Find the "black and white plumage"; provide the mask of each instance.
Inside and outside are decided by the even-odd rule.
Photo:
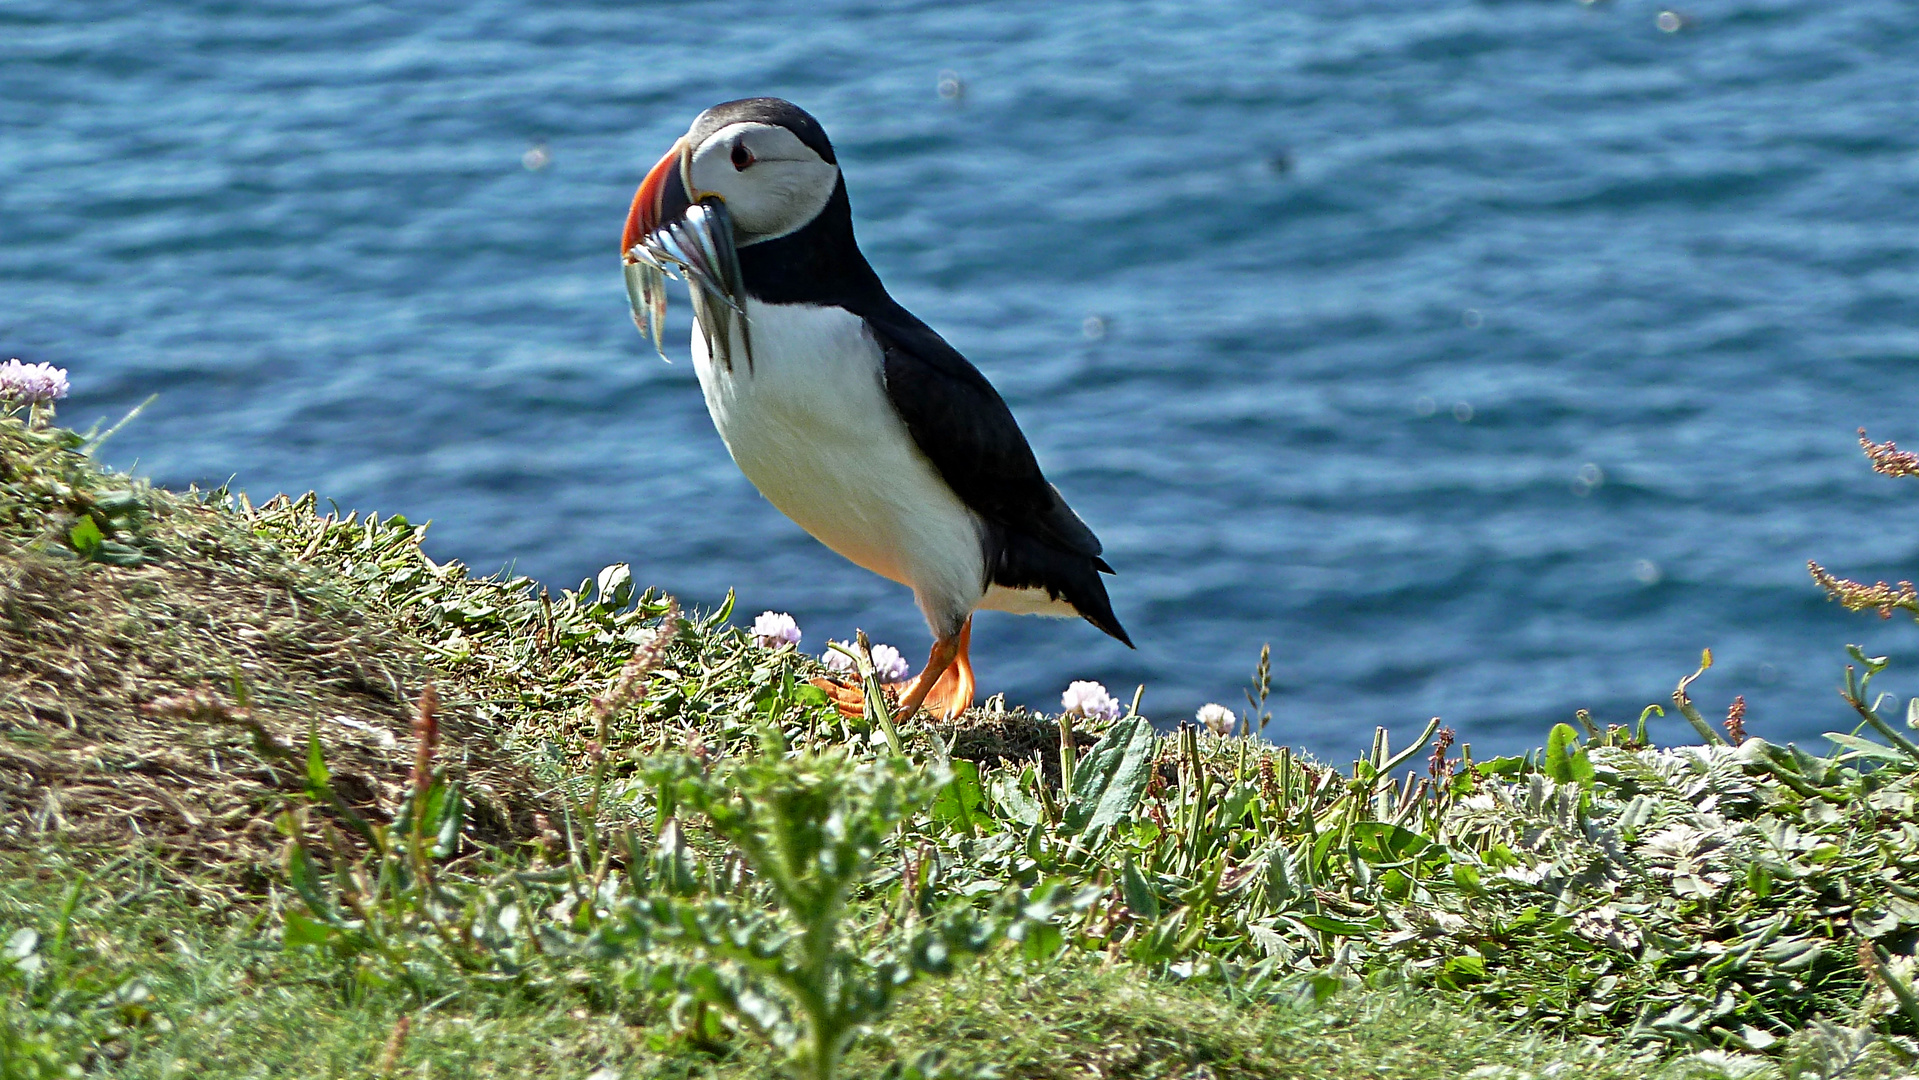
[[[856,244],[845,184],[826,133],[808,113],[781,99],[755,97],[707,109],[641,185],[622,240],[637,323],[656,334],[664,302],[662,269],[687,277],[697,315],[691,351],[711,417],[738,466],[769,501],[833,550],[857,564],[910,587],[938,643],[921,682],[939,677],[941,645],[958,652],[966,700],[944,703],[949,713],[970,703],[973,688],[963,651],[971,613],[980,608],[1081,618],[1130,646],[1099,575],[1110,572],[1097,538],[1045,478],[1011,411],[983,375],[934,331],[892,299]]]

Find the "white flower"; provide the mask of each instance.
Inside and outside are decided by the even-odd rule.
[[[1089,681],[1076,681],[1071,683],[1062,696],[1062,708],[1066,714],[1080,716],[1088,719],[1117,720],[1122,707],[1100,683]]]
[[[9,399],[31,403],[43,403],[65,398],[70,390],[66,369],[55,368],[49,363],[25,364],[17,359],[11,359],[0,365],[0,399]]]
[[[765,648],[774,649],[790,645],[797,646],[801,638],[801,631],[796,622],[790,614],[767,611],[757,617],[751,634],[759,644]]]
[[[1226,736],[1231,734],[1237,722],[1237,717],[1228,707],[1215,703],[1208,703],[1197,710],[1196,721],[1217,736]]]
[[[876,673],[882,682],[891,683],[905,680],[909,671],[909,664],[897,649],[888,645],[879,644],[871,646],[870,654]]]
[[[870,655],[876,673],[883,683],[895,683],[905,680],[909,670],[908,662],[898,650],[888,645],[876,644],[870,647]],[[822,663],[832,672],[850,675],[857,671],[857,662],[852,656],[830,648],[822,657]],[[851,649],[851,643],[840,642],[832,644],[844,645]]]

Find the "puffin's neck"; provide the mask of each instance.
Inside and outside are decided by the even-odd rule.
[[[848,197],[841,178],[824,209],[809,224],[786,236],[741,247],[737,253],[747,294],[765,303],[840,306],[856,311],[888,297],[883,285],[860,251],[855,240]]]

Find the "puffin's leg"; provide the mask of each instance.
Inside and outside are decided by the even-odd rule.
[[[946,719],[956,718],[970,708],[977,692],[970,659],[971,615],[952,640],[955,650],[947,667],[936,669],[935,664],[941,645],[936,642],[926,668],[915,678],[885,685],[891,700],[898,701],[901,694],[908,701]],[[864,715],[864,691],[858,683],[821,678],[813,680],[813,685],[825,692],[842,716],[855,720]],[[902,721],[913,714],[903,707],[899,717]]]
[[[965,634],[965,623],[961,630],[950,637],[936,639],[930,651],[928,660],[920,675],[906,687],[903,702],[893,718],[896,724],[910,720],[918,711],[930,692],[961,652],[961,641]]]
[[[970,660],[971,615],[957,634],[957,651],[951,666],[937,679],[921,706],[929,712],[946,719],[956,719],[972,706],[975,694],[975,682]]]

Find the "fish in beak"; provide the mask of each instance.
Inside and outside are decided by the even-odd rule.
[[[745,296],[731,218],[722,199],[713,193],[696,197],[688,191],[692,150],[682,138],[647,174],[638,189],[625,223],[621,247],[626,285],[636,327],[652,340],[664,359],[662,331],[666,308],[666,277],[686,280],[695,315],[715,359],[730,373],[736,338],[751,370],[752,359],[744,306]]]

